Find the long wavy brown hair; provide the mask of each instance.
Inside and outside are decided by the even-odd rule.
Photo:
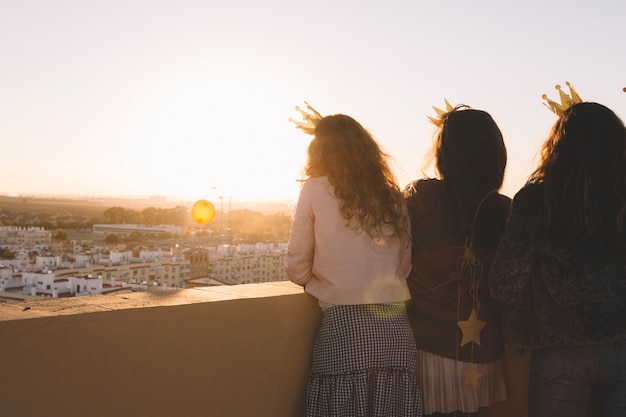
[[[551,238],[559,242],[572,245],[581,245],[589,249],[606,251],[626,249],[626,129],[623,122],[613,111],[598,103],[584,102],[572,106],[562,114],[554,125],[548,138],[542,147],[540,164],[529,178],[528,184],[541,184],[545,214],[543,222]]]
[[[347,220],[347,224],[357,232],[363,231],[373,238],[399,237],[402,243],[407,246],[411,243],[408,225],[408,217],[402,193],[388,164],[389,157],[380,147],[369,132],[359,123],[348,115],[339,114],[323,117],[317,124],[314,133],[314,137],[308,148],[308,158],[303,172],[304,179],[323,176],[327,176],[329,181],[333,185],[342,216]]]

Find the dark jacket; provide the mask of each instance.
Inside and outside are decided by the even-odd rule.
[[[453,227],[446,213],[450,211],[443,192],[443,181],[430,179],[416,181],[409,185],[405,191],[407,205],[410,213],[413,243],[412,248],[412,270],[407,280],[412,298],[408,305],[408,313],[414,332],[418,348],[447,358],[483,363],[495,361],[501,357],[503,350],[503,338],[501,324],[501,306],[490,297],[487,284],[490,265],[506,221],[511,199],[495,192],[486,197],[473,225],[461,229]],[[471,342],[461,346],[463,334],[456,323],[468,319],[473,307],[477,307],[479,319],[487,323],[480,333],[480,345]],[[468,245],[472,227],[475,232],[471,250]],[[478,290],[475,294],[471,289],[473,283]]]
[[[626,252],[611,250],[612,255],[602,255],[607,252],[585,250],[575,244],[556,243],[548,237],[543,220],[541,185],[528,185],[518,192],[513,201],[509,219],[491,268],[489,283],[492,297],[511,306],[510,317],[505,326],[507,343],[513,348],[539,348],[559,346],[598,344],[626,338]]]

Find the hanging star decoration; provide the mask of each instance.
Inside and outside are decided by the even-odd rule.
[[[481,346],[480,333],[485,326],[486,326],[487,322],[479,319],[476,309],[473,307],[468,320],[462,321],[458,321],[458,326],[461,330],[463,334],[463,337],[460,345],[463,346],[471,342],[475,343],[479,346]]]
[[[470,355],[469,366],[464,369],[464,384],[477,389],[479,379],[481,378],[482,374],[478,372],[474,359],[474,350],[476,346],[481,346],[481,332],[486,327],[487,322],[479,318],[480,305],[479,292],[480,284],[483,274],[482,264],[473,247],[475,227],[481,207],[491,195],[497,195],[497,190],[492,190],[484,196],[478,205],[474,214],[474,220],[472,224],[471,233],[466,240],[459,259],[458,285],[457,294],[458,299],[457,304],[457,322],[460,332],[457,331],[456,350],[456,359],[459,360],[459,348],[469,344]],[[460,320],[462,287],[461,279],[463,271],[467,271],[469,282],[469,287],[467,292],[472,299],[472,308],[469,316],[467,320]],[[460,343],[459,341],[460,337],[459,333],[463,334]]]
[[[557,102],[548,98],[546,94],[542,94],[542,99],[547,103],[542,103],[551,110],[555,114],[559,116],[573,105],[580,103],[583,101],[580,96],[571,84],[570,82],[566,82],[567,87],[569,88],[570,94],[568,94],[562,89],[560,85],[556,85],[555,88],[559,93],[560,103]]]
[[[471,363],[468,368],[467,367],[464,371],[464,381],[465,385],[475,387],[473,388],[478,388],[478,381],[482,376],[483,375],[478,372],[474,363]]]
[[[302,121],[297,121],[289,117],[289,122],[293,123],[295,127],[310,135],[314,135],[315,128],[317,123],[324,117],[305,101],[306,110],[296,105],[295,110],[299,111],[302,117]]]
[[[448,101],[445,97],[444,99],[446,110],[440,109],[434,106],[432,106],[437,115],[436,117],[427,116],[431,123],[438,127],[442,127],[448,113],[454,111],[455,109]]]

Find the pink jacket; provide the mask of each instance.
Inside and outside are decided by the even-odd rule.
[[[292,282],[304,286],[306,291],[324,303],[346,305],[402,302],[410,298],[406,279],[411,269],[411,255],[409,247],[404,247],[397,237],[386,239],[372,239],[366,232],[356,233],[347,226],[347,220],[342,217],[333,187],[328,181],[327,177],[311,178],[303,184],[292,224],[286,260],[286,274]]]

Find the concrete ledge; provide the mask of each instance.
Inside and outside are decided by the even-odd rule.
[[[0,304],[0,321],[18,320],[65,315],[79,314],[151,307],[173,306],[198,303],[287,295],[300,294],[304,293],[301,287],[286,281],[268,283],[227,286],[196,287],[192,289],[142,292],[106,295],[105,296],[78,297],[43,300],[39,299],[13,304]]]
[[[301,415],[313,336],[319,324],[320,314],[315,300],[292,283],[277,283],[201,288],[160,293],[154,292],[92,297],[78,299],[37,301],[0,306],[0,409],[3,415],[15,417],[52,416],[170,417],[177,416],[261,416],[291,417]]]
[[[313,340],[321,315],[315,299],[289,281],[258,284],[210,287],[51,300],[34,300],[0,306],[0,415],[15,417],[53,416],[74,417],[134,417],[211,416],[298,417],[302,415]],[[509,399],[481,411],[481,417],[527,417],[528,355],[506,354],[505,359],[505,374]]]

